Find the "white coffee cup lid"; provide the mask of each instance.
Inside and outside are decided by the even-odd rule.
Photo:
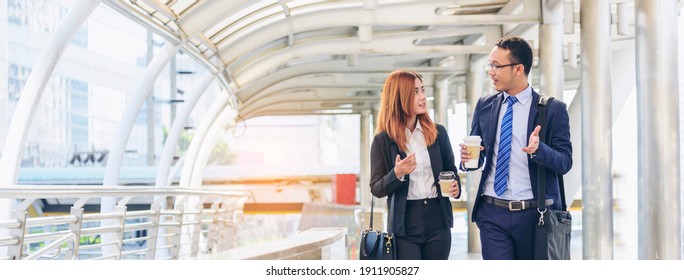
[[[481,142],[481,137],[477,135],[472,135],[474,136],[468,136],[464,137],[464,142]]]

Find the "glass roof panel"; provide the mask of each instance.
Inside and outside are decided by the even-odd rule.
[[[322,1],[304,0],[302,1],[295,1],[288,3],[288,7],[290,7],[291,13],[293,15],[302,14],[320,11],[327,10],[360,7],[364,4],[362,2],[354,1]]]
[[[214,26],[208,29],[205,34],[208,38],[212,39],[220,32],[241,19],[253,13],[266,7],[271,6],[279,2],[276,0],[263,0],[253,5],[248,6],[244,9],[230,15],[226,18]]]
[[[240,38],[240,34],[249,34],[270,24],[275,22],[284,20],[286,16],[282,13],[278,13],[255,22],[248,26],[247,26],[240,30],[237,30],[235,34],[233,36],[238,39]]]
[[[217,44],[230,36],[232,36],[243,28],[250,27],[249,30],[252,30],[251,26],[254,25],[261,27],[265,26],[264,22],[270,23],[277,20],[281,20],[285,18],[284,12],[282,8],[278,3],[273,5],[269,6],[262,9],[237,20],[222,30],[215,36],[210,38]]]
[[[310,63],[322,62],[335,60],[335,56],[331,55],[316,55],[314,56],[310,56],[299,58],[293,59],[289,61],[285,64],[287,68],[288,67],[293,67],[299,65]]]
[[[322,2],[327,2],[329,1],[321,0],[292,0],[294,1],[289,1],[286,5],[290,8],[294,8],[308,5],[321,3]]]
[[[180,16],[181,15],[192,6],[198,3],[200,1],[196,0],[172,0],[173,3],[169,6],[174,12],[175,14]]]

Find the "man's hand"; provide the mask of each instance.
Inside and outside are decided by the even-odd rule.
[[[416,166],[416,164],[415,153],[412,153],[402,160],[398,154],[397,157],[396,156],[394,171],[397,178],[400,178],[407,174],[409,174],[415,170]]]
[[[471,154],[468,150],[466,145],[463,143],[459,144],[459,145],[461,148],[460,152],[461,154],[461,162],[464,163],[470,160],[471,156]],[[481,146],[480,146],[480,151],[483,151],[485,147]]]
[[[533,154],[537,152],[539,144],[539,132],[541,128],[541,126],[537,125],[539,126],[536,126],[534,131],[531,134],[529,138],[529,143],[527,147],[522,148],[522,152],[523,151],[528,154]]]

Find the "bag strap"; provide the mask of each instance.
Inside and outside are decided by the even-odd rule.
[[[538,200],[538,212],[543,213],[546,209],[545,201],[546,199],[546,175],[545,168],[541,164],[537,164],[537,170],[538,192],[537,196]],[[550,97],[539,94],[539,101],[537,105],[537,108],[540,115],[540,121],[539,125],[541,125],[540,137],[540,141],[545,143],[546,129],[546,123],[545,125],[546,118],[547,104],[555,97]],[[562,210],[566,212],[567,208],[564,187],[563,176],[559,176],[559,185],[561,197]]]
[[[387,232],[389,233],[393,232],[391,230],[392,228],[394,212],[395,200],[395,195],[396,194],[392,193],[390,198],[389,199],[389,210],[387,226]]]
[[[389,210],[387,226],[387,232],[390,232],[394,214],[394,194],[391,194],[389,200]],[[370,221],[369,226],[371,231],[373,228],[373,222],[374,212],[373,214],[374,208],[374,199],[372,194],[371,197],[371,206]]]
[[[372,193],[371,196],[371,204],[370,221],[369,226],[370,230],[373,230],[373,216],[374,218],[373,209],[374,199]]]

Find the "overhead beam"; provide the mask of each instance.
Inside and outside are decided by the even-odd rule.
[[[366,103],[367,106],[363,107],[349,108],[321,107],[321,101],[293,101],[291,102],[284,102],[270,105],[248,113],[239,113],[242,118],[247,119],[259,116],[271,116],[294,115],[308,115],[331,114],[357,114],[362,110],[371,109],[371,102]],[[346,103],[339,102],[340,105]]]
[[[245,100],[271,86],[280,82],[294,78],[311,74],[329,74],[362,73],[367,74],[380,73],[387,74],[401,67],[400,63],[406,61],[427,60],[437,57],[444,57],[444,54],[406,54],[402,55],[393,55],[381,56],[359,60],[358,64],[354,67],[350,67],[345,60],[321,62],[305,64],[287,68],[273,72],[257,81],[253,81],[243,85],[235,94],[241,100]],[[433,73],[452,74],[465,73],[467,70],[465,64],[457,64],[452,67],[408,67],[422,74],[429,74]]]
[[[510,2],[516,2],[524,7],[522,12],[517,14],[493,14],[447,16],[437,15],[434,11],[440,7],[452,6],[454,1],[418,1],[406,3],[396,3],[380,5],[374,9],[368,9],[361,7],[332,9],[290,16],[285,20],[278,21],[260,28],[252,29],[247,29],[243,32],[239,32],[228,38],[216,43],[221,55],[226,52],[242,54],[263,45],[276,38],[312,30],[348,26],[389,26],[458,25],[498,25],[508,23],[517,23],[538,24],[541,18],[538,0],[532,0],[520,1],[514,0]],[[410,14],[410,17],[398,17],[402,14]]]
[[[298,102],[331,102],[345,104],[359,102],[379,102],[379,96],[344,96],[349,91],[345,89],[341,94],[335,94],[327,92],[323,93],[321,92],[329,89],[312,89],[308,91],[300,91],[306,88],[294,89],[299,91],[293,92],[279,92],[273,96],[265,99],[260,99],[256,102],[240,109],[240,114],[249,114],[275,104]],[[366,88],[366,90],[375,89],[377,88]]]
[[[389,35],[375,36],[373,41],[366,43],[360,43],[355,37],[329,40],[323,40],[300,44],[265,54],[255,58],[244,65],[235,65],[231,66],[235,78],[238,85],[244,84],[248,82],[262,77],[277,66],[281,65],[288,61],[307,56],[339,54],[354,54],[375,53],[392,54],[425,53],[440,54],[444,56],[459,54],[486,54],[491,51],[491,47],[500,36],[500,28],[492,27],[482,27],[473,29],[443,30],[411,32]],[[473,34],[474,33],[484,33],[487,38],[487,43],[479,46],[449,45],[415,46],[413,40],[420,39]]]

